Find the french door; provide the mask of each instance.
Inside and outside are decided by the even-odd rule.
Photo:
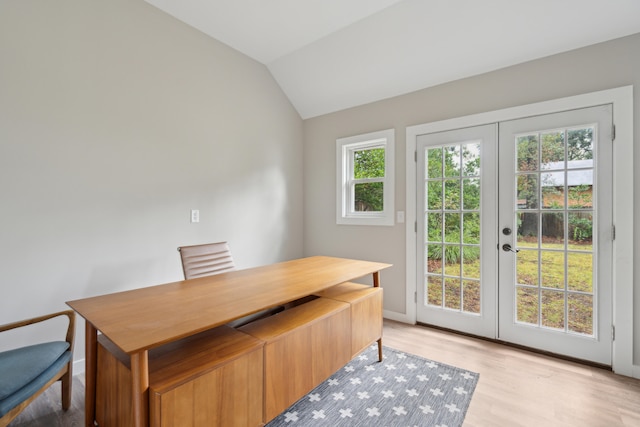
[[[607,105],[419,136],[417,140],[418,154],[418,266],[417,321],[604,364],[611,364],[611,316],[612,177],[611,106]]]

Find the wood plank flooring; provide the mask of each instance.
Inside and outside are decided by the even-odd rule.
[[[616,375],[609,371],[530,352],[478,339],[471,338],[439,330],[385,320],[383,345],[479,373],[480,378],[464,423],[465,427],[569,426],[592,427],[640,426],[640,380]],[[74,390],[71,409],[64,413],[60,408],[60,385],[55,385],[27,408],[10,426],[55,427],[69,427],[82,426],[84,421],[84,377],[80,374],[74,378]]]
[[[480,378],[464,422],[464,427],[485,426],[570,426],[591,427],[640,426],[640,380],[624,377],[602,369],[563,360],[483,340],[471,338],[430,328],[385,321],[383,344],[387,346],[479,373]]]

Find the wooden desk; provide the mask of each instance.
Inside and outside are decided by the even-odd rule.
[[[131,358],[133,412],[136,427],[148,426],[148,391],[149,385],[148,350],[227,323],[241,317],[308,296],[339,284],[372,274],[374,286],[379,286],[379,271],[391,266],[390,264],[317,256],[216,275],[67,302],[69,306],[85,319],[86,375],[86,427],[93,427],[95,419],[95,405],[97,354],[97,330],[102,333]]]

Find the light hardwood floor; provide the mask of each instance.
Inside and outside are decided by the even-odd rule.
[[[640,426],[640,380],[624,377],[605,370],[534,353],[495,343],[429,328],[385,321],[383,341],[384,345],[479,373],[480,377],[463,425],[468,427],[479,426],[570,426],[591,427]]]
[[[383,345],[479,373],[480,378],[464,423],[466,427],[488,426],[495,427],[533,426],[538,427],[561,426],[600,427],[627,426],[640,426],[640,380],[617,375],[605,370],[534,353],[498,344],[425,327],[408,325],[391,321],[384,321]],[[59,400],[59,384],[53,387],[30,406],[11,426],[56,427],[82,426],[84,418],[84,377],[80,375],[75,377],[72,407],[66,413],[61,411]]]

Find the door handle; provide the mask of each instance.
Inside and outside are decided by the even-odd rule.
[[[507,243],[506,243],[502,245],[502,247],[503,251],[508,252],[512,252],[517,253],[520,251],[517,249],[513,249],[511,245]]]

